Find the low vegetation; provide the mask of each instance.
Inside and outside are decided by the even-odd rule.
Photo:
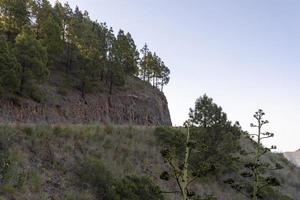
[[[167,181],[161,179],[163,172],[170,172],[171,168],[167,164],[161,154],[168,139],[174,139],[170,134],[185,136],[186,128],[167,128],[161,127],[157,128],[87,125],[12,125],[0,125],[0,146],[1,150],[0,159],[0,197],[5,200],[13,198],[18,199],[125,199],[182,199],[175,180],[171,178]],[[194,200],[215,199],[234,199],[239,200],[248,199],[223,182],[229,178],[239,177],[239,173],[243,168],[243,162],[233,162],[231,166],[223,164],[211,171],[206,171],[188,186]],[[272,164],[277,163],[283,166],[282,170],[269,172],[277,177],[281,184],[279,188],[270,188],[264,191],[268,198],[263,199],[295,199],[299,196],[300,170],[286,161],[282,155],[269,152],[263,156],[264,161]],[[252,141],[243,133],[240,139],[240,143],[244,148],[254,149]],[[173,160],[178,164],[182,157],[178,157],[178,161]],[[247,160],[248,156],[242,156],[243,160]],[[288,178],[292,173],[294,178]]]

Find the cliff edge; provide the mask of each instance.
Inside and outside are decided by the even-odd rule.
[[[0,99],[0,123],[12,122],[23,123],[101,123],[106,124],[110,123],[115,124],[146,125],[146,126],[159,125],[171,125],[171,121],[168,106],[167,100],[163,93],[149,84],[135,77],[128,77],[126,85],[119,88],[115,88],[113,93],[109,94],[105,85],[96,92],[86,94],[83,100],[79,91],[75,89],[62,90],[57,84],[60,80],[52,80],[52,84],[41,87],[41,93],[42,98],[41,102],[35,101],[31,98],[18,97],[17,99]]]

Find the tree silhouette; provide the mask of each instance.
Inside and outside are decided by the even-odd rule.
[[[230,178],[224,181],[225,183],[230,184],[232,188],[241,193],[251,198],[252,200],[263,199],[263,193],[265,188],[272,186],[280,186],[280,182],[278,181],[276,177],[270,176],[266,174],[272,170],[277,170],[282,169],[281,165],[277,163],[273,167],[268,163],[264,162],[262,158],[267,153],[276,148],[273,144],[270,148],[263,146],[262,141],[269,138],[274,137],[274,134],[269,132],[262,132],[263,126],[269,123],[269,121],[263,119],[265,113],[260,109],[253,115],[257,123],[251,123],[250,126],[257,129],[257,133],[249,134],[253,140],[254,148],[254,152],[248,153],[253,156],[251,156],[251,161],[244,164],[245,170],[240,174],[245,180],[246,178],[246,182],[239,182],[234,180]]]

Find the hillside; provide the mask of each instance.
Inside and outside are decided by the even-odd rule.
[[[284,155],[288,160],[297,166],[300,167],[300,149],[294,152],[285,152]]]
[[[69,87],[63,86],[62,73],[56,73],[56,75],[51,75],[52,79],[50,83],[46,85],[45,84],[40,87],[40,102],[27,97],[14,97],[14,99],[0,99],[0,123],[11,122],[42,123],[42,122],[55,123],[101,123],[106,124],[110,123],[117,124],[148,125],[171,125],[171,121],[167,101],[163,93],[146,82],[134,77],[128,77],[125,86],[115,88],[113,93],[110,95],[105,86],[99,86],[95,92],[87,93],[83,99],[79,90],[74,89],[74,87]]]
[[[87,11],[83,11],[78,8],[72,9],[68,3],[61,4],[58,0],[52,5],[48,0],[38,1],[0,1],[0,122],[23,122],[38,123],[42,122],[55,123],[105,123],[141,125],[171,125],[167,101],[162,91],[170,79],[170,70],[159,56],[148,48],[147,43],[140,51],[137,47],[131,34],[122,30],[115,31],[105,23],[101,23],[96,20],[91,19]]]
[[[20,199],[41,200],[51,199],[84,200],[102,199],[101,194],[96,193],[96,183],[86,182],[94,179],[104,172],[101,167],[97,169],[97,163],[102,162],[116,180],[128,175],[145,176],[149,178],[161,187],[162,191],[173,191],[176,184],[172,182],[165,182],[160,180],[159,176],[166,166],[163,161],[160,154],[161,148],[155,138],[153,128],[140,127],[83,125],[66,125],[62,126],[38,125],[1,125],[0,130],[1,165],[0,174],[0,200]],[[290,199],[299,200],[300,192],[300,170],[291,165],[281,154],[268,154],[265,158],[269,163],[279,162],[285,169],[275,172],[282,185],[279,189],[275,189],[269,197],[270,200],[277,200]],[[229,175],[224,174],[220,176],[210,176],[197,182],[193,186],[196,192],[213,194],[220,200],[241,200],[245,198],[223,183],[224,178]],[[240,141],[244,148],[252,149],[250,141],[245,138]],[[178,196],[170,194],[163,194],[168,199],[177,200]],[[85,165],[84,176],[79,169]],[[281,196],[278,192],[289,197]]]

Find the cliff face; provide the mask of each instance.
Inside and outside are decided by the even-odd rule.
[[[96,92],[86,95],[85,99],[81,98],[80,92],[76,90],[71,90],[66,93],[68,94],[60,95],[57,87],[47,87],[44,92],[46,101],[39,103],[27,98],[19,99],[17,103],[9,100],[0,100],[0,122],[11,122],[34,123],[48,122],[49,123],[106,123],[121,124],[144,125],[171,125],[171,121],[167,101],[163,93],[149,85],[148,83],[143,82],[133,77],[125,88],[115,90],[112,95],[111,95],[106,92]]]
[[[287,159],[298,167],[300,167],[300,149],[294,152],[285,152],[284,155]]]

